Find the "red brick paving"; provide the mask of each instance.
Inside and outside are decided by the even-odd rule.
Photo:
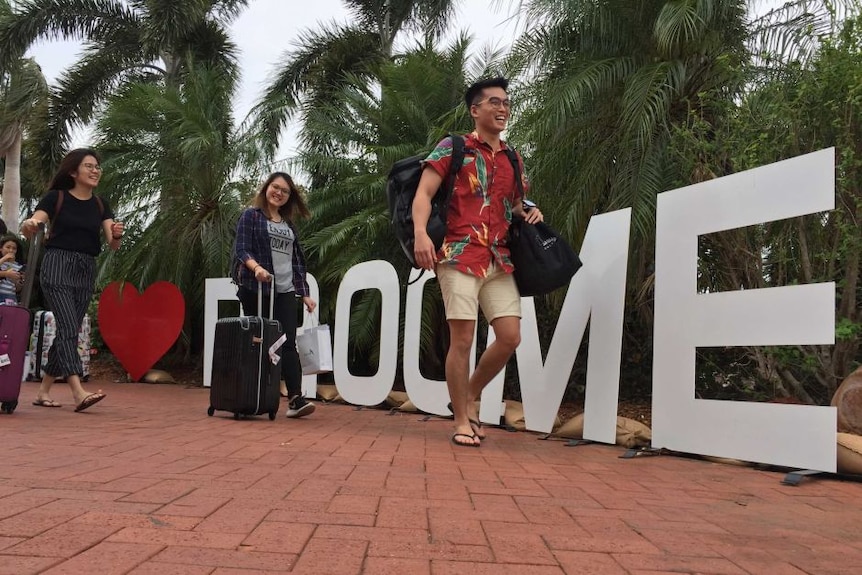
[[[108,399],[84,413],[73,414],[68,387],[57,385],[55,398],[66,405],[56,410],[30,406],[37,384],[25,384],[18,411],[0,420],[0,574],[212,575],[295,574],[531,575],[700,573],[707,574],[862,574],[862,484],[827,478],[806,479],[799,487],[782,486],[780,473],[669,456],[621,460],[621,448],[597,445],[568,448],[561,442],[539,441],[535,435],[490,429],[481,449],[453,447],[449,442],[450,422],[341,405],[320,405],[312,417],[296,420],[258,418],[235,422],[227,413],[207,418],[208,391],[171,385],[90,383],[107,391]]]

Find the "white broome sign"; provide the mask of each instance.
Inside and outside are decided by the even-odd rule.
[[[653,414],[653,447],[831,472],[836,470],[836,409],[825,407],[700,400],[694,399],[696,347],[758,345],[834,344],[835,291],[833,283],[707,294],[697,292],[697,241],[699,235],[834,209],[834,149],[830,149],[661,194],[657,206]],[[626,275],[631,211],[627,209],[592,217],[580,252],[584,265],[569,286],[546,358],[542,360],[533,298],[523,298],[522,342],[516,353],[527,429],[550,432],[589,319],[591,333],[587,372],[584,438],[607,443],[615,442]],[[334,378],[344,400],[359,405],[378,405],[391,389],[396,375],[401,289],[395,268],[386,261],[370,261],[353,266],[344,277],[337,296],[334,343]],[[407,393],[416,406],[425,412],[448,415],[446,382],[426,379],[419,371],[419,339],[422,295],[430,273],[407,289],[403,361]],[[376,375],[359,377],[349,373],[347,357],[351,298],[356,292],[370,289],[382,292],[380,364]],[[207,279],[205,334],[204,385],[210,385],[212,344],[218,299],[236,299],[230,279]],[[497,423],[504,382],[501,373],[483,392],[481,419]],[[316,376],[305,376],[302,386],[306,395],[313,396]],[[317,300],[317,283],[309,276],[313,294]]]

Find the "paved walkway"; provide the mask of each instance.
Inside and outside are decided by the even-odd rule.
[[[691,573],[862,574],[862,483],[810,478],[797,487],[781,486],[782,474],[669,456],[621,460],[621,448],[597,445],[567,447],[562,442],[538,440],[534,434],[491,430],[481,449],[453,447],[448,440],[449,422],[342,405],[319,405],[316,413],[303,420],[257,418],[237,422],[225,414],[207,418],[208,391],[170,385],[102,384],[109,398],[88,412],[73,414],[68,387],[58,384],[54,398],[65,403],[62,409],[32,407],[36,384],[25,384],[18,412],[0,417],[0,574],[17,574],[251,575],[257,573],[356,574],[513,575]]]

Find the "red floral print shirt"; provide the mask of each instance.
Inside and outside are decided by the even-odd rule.
[[[453,265],[460,271],[479,277],[486,277],[493,261],[508,274],[513,271],[509,250],[506,243],[508,231],[512,218],[512,208],[519,199],[519,191],[516,185],[514,169],[507,155],[502,149],[507,147],[505,142],[501,142],[501,149],[495,153],[489,144],[482,141],[477,133],[465,134],[465,151],[464,162],[456,178],[447,213],[447,234],[440,250],[437,255],[439,263]],[[445,179],[449,172],[452,153],[452,138],[448,137],[441,141],[425,160],[426,165],[432,168]],[[528,190],[528,183],[524,175],[523,160],[518,154],[524,190]]]

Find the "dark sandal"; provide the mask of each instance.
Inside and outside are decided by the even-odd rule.
[[[477,420],[467,418],[474,432],[474,435],[480,439],[485,439],[486,435],[480,433],[483,427],[481,422]],[[447,405],[447,409],[454,414],[453,407],[451,401]]]
[[[483,427],[482,423],[476,420],[468,419],[469,422],[474,432],[474,435],[480,439],[485,439],[485,435],[479,433],[482,431]]]
[[[83,411],[94,405],[106,397],[104,393],[97,392],[88,394],[76,407],[74,411],[79,412]]]
[[[37,399],[31,403],[35,406],[45,407],[52,408],[59,408],[63,406],[61,404],[51,399]]]

